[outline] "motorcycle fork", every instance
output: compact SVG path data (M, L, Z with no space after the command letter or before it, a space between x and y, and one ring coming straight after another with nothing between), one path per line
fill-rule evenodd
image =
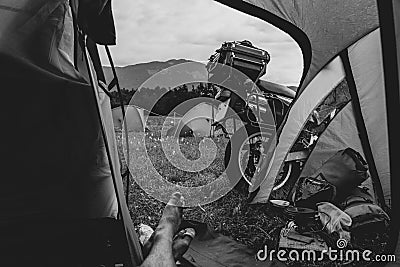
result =
M255 127L259 127L258 123L258 119L251 109L247 104L247 102L239 97L239 96L232 92L231 96L229 106L239 117L242 122L246 125L250 125Z

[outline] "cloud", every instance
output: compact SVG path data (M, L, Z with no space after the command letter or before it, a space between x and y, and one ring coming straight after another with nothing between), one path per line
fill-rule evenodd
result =
M117 30L117 45L111 48L116 65L122 66L126 65L159 60L165 61L174 58L184 58L202 62L207 60L214 51L221 46L222 42L247 39L257 46L267 50L271 55L271 61L268 67L268 73L264 78L274 82L286 84L298 84L302 70L302 58L301 53L296 43L289 36L273 26L265 22L230 8L211 0L123 0L113 1L114 16ZM105 58L105 53L101 51L102 58Z

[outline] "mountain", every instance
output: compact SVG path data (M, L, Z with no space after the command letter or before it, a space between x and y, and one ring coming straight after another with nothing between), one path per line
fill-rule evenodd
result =
M121 88L129 89L136 89L140 86L149 78L156 73L160 72L162 70L175 65L184 63L193 62L185 59L172 59L165 62L155 61L151 62L125 66L126 67L116 67L116 71L120 84ZM113 77L111 67L103 67L106 78L109 83ZM187 70L185 74L191 77L193 77L194 74Z

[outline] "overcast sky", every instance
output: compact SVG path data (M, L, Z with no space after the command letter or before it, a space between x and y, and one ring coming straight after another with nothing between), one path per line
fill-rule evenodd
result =
M297 44L285 33L263 21L222 5L212 0L113 0L113 7L117 32L117 45L111 48L114 60L117 66L123 66L145 62L184 58L202 62L206 62L209 57L224 41L249 40L256 46L267 50L272 57L267 69L267 74L262 78L274 82L287 85L298 85L302 71L302 59L301 52ZM101 49L103 62L108 63L105 59L103 49Z

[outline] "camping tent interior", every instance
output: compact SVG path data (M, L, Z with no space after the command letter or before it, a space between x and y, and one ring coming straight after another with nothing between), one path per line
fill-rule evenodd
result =
M6 159L2 162L0 235L1 265L73 266L77 261L98 264L108 254L95 244L103 234L112 235L112 229L120 233L123 253L126 266L138 265L142 260L141 251L123 195L122 180L120 175L109 100L97 86L96 80L104 80L99 69L96 44L114 45L115 34L110 1L59 1L37 0L14 1L0 0L0 38L1 80L9 89L3 91L4 100L1 113L3 125L7 125L2 149ZM395 188L399 188L399 173L395 160L399 134L395 126L399 108L400 16L400 3L395 0L380 1L366 0L311 0L295 1L273 0L217 1L269 22L292 36L300 44L304 59L303 77L294 102L279 133L279 142L270 165L255 187L259 188L254 202L262 202L268 199L278 173L310 114L339 83L345 80L352 94L352 101L341 110L318 140L309 158L321 158L320 162L309 161L304 173L312 171L334 152L327 148L350 146L363 153L369 164L376 196L392 209L392 228L390 248L395 248L398 236L399 194L394 194ZM350 132L344 132L341 127L345 125ZM378 6L381 13L380 28ZM341 140L335 140L339 133Z
M5 131L3 151L7 159L2 162L3 173L10 176L1 178L1 216L0 223L1 249L0 266L78 266L87 265L96 266L112 260L107 242L119 244L115 255L120 255L119 262L129 266L137 266L142 260L142 254L124 198L113 126L110 101L105 93L97 85L97 80L105 81L100 68L96 44L115 45L115 33L110 1L59 1L37 0L13 1L1 0L0 5L0 73L3 86L11 89L4 92L3 98L18 100L20 104L17 109L13 100L2 105L2 122L7 123L10 130ZM12 116L5 115L12 109Z

